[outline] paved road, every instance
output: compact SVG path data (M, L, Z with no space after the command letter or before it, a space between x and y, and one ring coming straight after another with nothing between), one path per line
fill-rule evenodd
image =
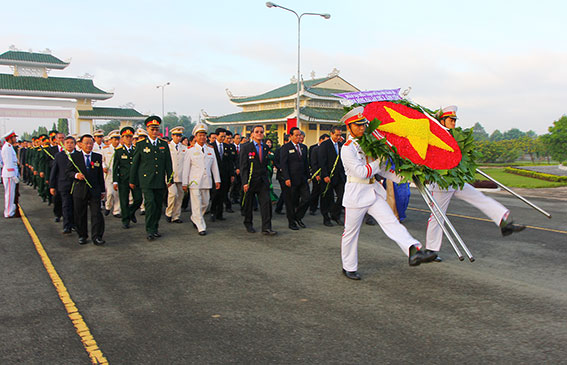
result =
M411 268L395 243L388 240L378 227L365 226L361 232L359 252L362 282L349 281L340 274L340 227L324 228L320 217L306 217L307 229L295 233L286 228L284 216L277 216L273 227L281 233L273 239L245 232L239 215L231 213L225 223L209 223L209 235L200 238L189 224L162 224L163 239L148 244L141 224L128 231L121 229L119 219L107 219L106 247L78 246L75 237L63 237L52 220L50 211L29 188L24 188L21 205L106 359L111 363L129 364L184 363L516 363L563 363L567 355L567 281L567 207L564 201L537 199L533 200L555 216L550 221L511 196L494 195L511 209L517 221L548 230L530 229L503 239L493 223L456 216L451 219L477 258L476 263L459 262L445 243L442 252L446 262ZM0 363L89 364L90 360L20 219L0 220ZM421 198L414 192L406 226L417 239L424 239L427 214ZM448 212L473 217L483 217L475 209L454 200Z

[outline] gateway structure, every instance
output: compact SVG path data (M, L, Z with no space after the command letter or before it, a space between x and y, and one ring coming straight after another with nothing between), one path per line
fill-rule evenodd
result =
M0 65L10 66L11 74L0 73L0 117L29 118L66 118L70 120L69 126L71 133L93 133L93 120L106 120L117 119L121 121L121 126L144 120L145 116L134 109L124 108L94 107L93 102L110 99L114 94L97 88L90 78L49 77L51 70L63 70L70 64L48 53L40 53L11 50L0 55Z

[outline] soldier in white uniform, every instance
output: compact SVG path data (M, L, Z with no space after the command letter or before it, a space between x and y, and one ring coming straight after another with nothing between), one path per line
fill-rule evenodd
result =
M348 141L343 146L341 152L341 158L347 178L343 200L343 205L345 209L345 226L341 244L343 274L348 278L354 280L362 279L358 273L358 258L357 253L359 232L366 213L370 214L378 223L386 235L397 243L402 250L409 258L409 266L416 266L424 262L429 262L435 258L422 252L420 242L411 236L405 227L401 225L386 201L386 192L380 183L375 180L374 175L378 174L395 182L400 182L400 177L391 170L386 170L381 161L372 159L363 152L357 142L357 138L362 137L368 122L362 113L364 107L356 107L340 119L345 123L350 134Z
M7 133L3 138L5 142L2 147L1 154L3 164L1 174L5 192L4 197L4 218L10 218L18 216L20 215L15 213L17 207L15 203L16 193L16 186L19 181L19 175L17 155L13 147L16 142L17 136L13 130Z
M92 152L94 152L102 154L102 152L104 145L103 140L104 136L104 132L101 128L93 132L94 143Z
M185 157L188 147L181 143L181 141L184 131L184 127L179 126L171 129L172 140L169 144L170 153L172 161L172 165L174 173L174 182L168 189L168 197L167 208L165 213L167 221L173 223L183 223L180 218L182 201L183 201L184 193L182 186L182 171Z
M104 173L106 194L105 210L105 215L107 215L111 212L115 217L119 218L121 215L120 205L118 191L113 188L113 162L115 154L115 149L120 143L120 130L114 130L109 133L110 144L103 147L102 151L103 159L103 169Z
M197 143L187 151L185 155L182 178L183 191L189 190L190 194L191 208L192 211L191 220L201 236L206 234L206 226L204 217L210 198L210 190L212 187L212 177L214 177L215 183L215 189L220 189L220 175L214 151L215 150L206 144L206 139L207 127L203 124L197 124L193 130L193 134Z
M525 229L525 225L520 225L514 224L508 209L495 200L485 195L477 190L469 184L465 184L462 189L456 189L452 188L444 189L439 188L437 184L431 184L428 186L431 191L434 198L444 213L445 213L453 196L465 201L479 209L497 225L500 227L502 235L506 236ZM437 254L441 247L443 235L442 229L434 217L431 214L428 223L426 238L426 252L433 252ZM455 128L457 117L456 113L457 111L457 106L449 106L441 110L440 122L447 130ZM438 262L442 261L441 257L437 256L434 261Z

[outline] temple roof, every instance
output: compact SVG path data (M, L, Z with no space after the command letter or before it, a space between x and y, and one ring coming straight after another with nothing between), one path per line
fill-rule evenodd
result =
M347 91L357 91L359 90L338 76L333 76L322 78L303 81L304 91L320 96L338 98L332 95L334 93L339 93ZM230 99L233 103L238 104L287 97L297 95L297 82L291 83L256 96L246 97L234 97ZM327 85L339 86L341 88L331 88Z
M210 117L206 118L207 123L214 124L235 124L260 123L264 122L269 123L278 122L282 122L294 116L295 110L294 108L284 108L280 109L274 109L258 111L234 113L218 117ZM329 123L338 122L345 112L341 109L320 108L310 107L302 107L300 109L301 119L308 121L329 122Z
M70 64L61 60L60 59L49 54L18 51L8 51L0 55L0 65L9 65L11 66L16 65L32 67L44 67L52 69L63 69Z
M78 110L79 117L83 119L100 119L133 120L144 120L147 116L140 113L134 109L128 108L99 107L93 107L93 110Z
M103 100L111 98L113 94L104 91L96 87L90 79L67 78L53 77L46 78L27 76L15 76L7 74L0 74L0 95L29 96L57 97L61 98L88 99Z

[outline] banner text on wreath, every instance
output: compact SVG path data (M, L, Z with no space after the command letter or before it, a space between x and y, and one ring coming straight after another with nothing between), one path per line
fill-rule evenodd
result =
M333 95L349 100L354 103L362 104L363 103L368 103L377 101L381 101L402 100L399 94L400 88L397 89L377 90L356 92L344 93L338 93Z

